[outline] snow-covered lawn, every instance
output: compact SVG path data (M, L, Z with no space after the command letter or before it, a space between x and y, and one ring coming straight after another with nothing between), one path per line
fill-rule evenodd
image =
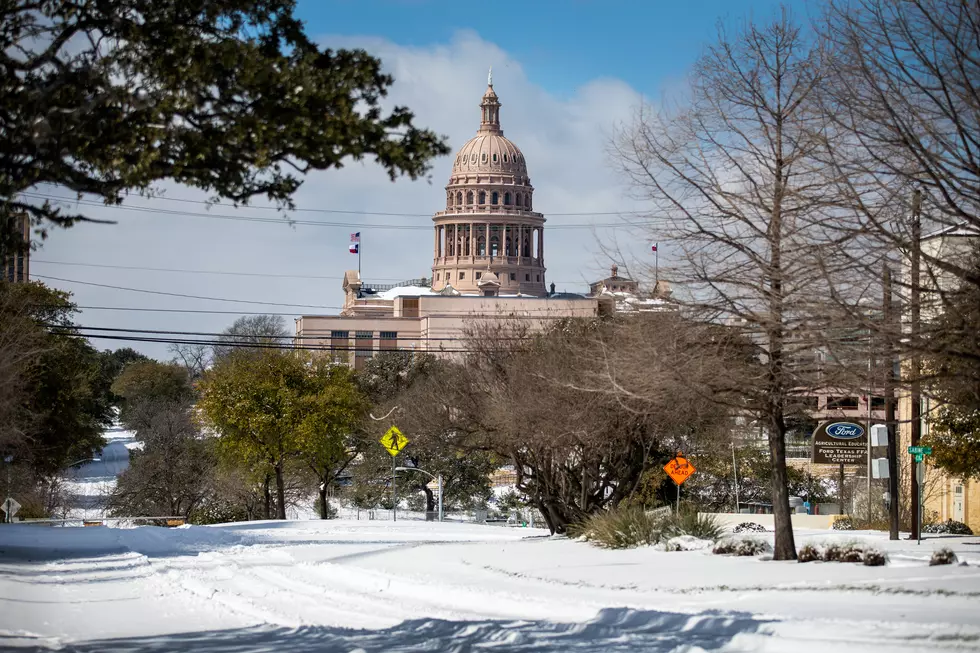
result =
M648 548L612 552L528 529L455 523L341 521L256 522L209 527L71 528L18 525L0 527L0 648L19 646L41 650L154 652L171 651L234 652L546 650L555 651L856 651L980 650L980 538L934 538L922 542L889 542L881 534L798 531L797 541L872 540L891 557L886 568L834 563L786 563L714 556L705 551L667 553ZM932 549L949 545L968 566L927 566Z

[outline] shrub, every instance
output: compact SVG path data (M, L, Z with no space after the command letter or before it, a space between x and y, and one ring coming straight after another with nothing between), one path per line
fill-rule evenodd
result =
M943 522L927 525L922 528L924 533L935 534L963 535L970 536L974 534L971 528L964 523L950 519Z
M832 526L833 530L844 530L846 531L855 530L854 522L851 517L844 515L836 517Z
M717 541L724 534L724 529L713 515L702 515L693 511L683 511L678 515L674 514L664 520L664 535L668 537L689 536L702 540Z
M701 539L688 535L683 535L670 538L665 545L665 551L671 552L684 551L693 551L706 549L713 547L714 541L707 539Z
M584 521L569 527L569 536L574 537L581 537L599 547L614 549L633 548L638 546L658 544L663 538L664 530L664 522L661 518L649 515L641 507L625 507L594 514Z
M838 561L845 563L859 563L863 562L865 556L865 552L860 546L850 546L844 548Z
M821 560L821 552L817 547L811 544L806 544L798 551L798 562L804 563Z
M866 566L884 566L887 562L887 556L882 552L874 548L870 548L864 552L863 563Z
M929 563L930 566L934 566L955 564L957 561L957 557L953 551L946 547L934 550Z
M767 532L767 529L762 525L755 522L741 522L733 528L733 533L754 532Z
M771 547L767 542L753 538L725 538L717 543L713 549L713 553L719 555L752 556L760 555L771 551Z
M822 560L826 562L839 562L844 553L844 547L837 544L830 544L825 547L822 554Z

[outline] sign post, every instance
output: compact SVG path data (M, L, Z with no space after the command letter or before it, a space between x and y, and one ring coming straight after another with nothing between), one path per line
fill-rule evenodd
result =
M915 476L918 498L918 527L917 540L919 545L921 545L922 533L922 526L924 511L924 505L925 465L924 460L925 456L933 454L932 448L928 446L909 446L907 449L908 454L913 455L916 465Z
M397 499L395 459L400 452L409 442L397 426L392 425L386 432L379 441L392 457L392 493L393 505L392 509L393 521L397 521Z
M677 512L679 513L680 490L681 486L697 469L683 456L682 452L678 451L675 457L662 468L675 483L677 488Z
M0 507L5 513L5 522L10 523L19 510L21 504L11 497L7 497Z

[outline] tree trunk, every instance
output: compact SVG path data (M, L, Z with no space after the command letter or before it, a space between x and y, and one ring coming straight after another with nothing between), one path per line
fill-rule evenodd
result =
M772 498L774 518L775 542L773 560L793 560L797 557L789 504L788 487L788 477L786 463L785 429L781 414L774 414L771 418L771 423L769 427L769 445L772 462Z
M286 520L285 493L283 472L281 460L275 466L276 493L277 503L277 514L276 518L282 520Z
M264 498L264 519L268 520L272 518L271 504L272 502L271 491L270 487L271 479L268 473L265 478L263 486Z
M323 483L319 489L319 498L321 519L328 519L329 511L329 506L327 496L327 484Z
M426 498L426 512L430 513L436 511L436 505L434 493L427 485L423 484L422 489L425 494Z

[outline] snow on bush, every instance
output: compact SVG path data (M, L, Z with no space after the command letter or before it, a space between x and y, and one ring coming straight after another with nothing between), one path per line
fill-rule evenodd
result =
M838 516L834 521L832 526L833 530L855 530L855 526L852 519L848 516Z
M832 542L823 544L817 543L808 543L799 550L797 560L802 563L817 561L863 564L867 566L884 566L887 562L887 556L880 550L865 543L853 541L844 543Z
M955 564L957 561L957 557L953 551L948 548L944 547L934 551L931 557L929 564L930 566L934 566Z
M713 515L702 515L694 511L686 511L679 514L674 514L665 519L665 535L669 537L690 536L702 540L716 541L722 536L724 529Z
M762 525L755 522L743 522L736 525L733 529L733 533L754 532L767 532L767 529Z
M971 528L964 523L950 519L936 524L930 524L923 527L923 533L938 534L963 535L970 536L974 534Z
M713 553L719 555L752 556L756 556L771 552L772 548L767 542L759 539L747 537L745 538L733 538L726 538L718 542L713 549Z
M709 539L702 539L689 535L682 535L670 538L665 545L665 551L671 552L680 551L690 551L701 550L710 548L714 545L714 541Z

